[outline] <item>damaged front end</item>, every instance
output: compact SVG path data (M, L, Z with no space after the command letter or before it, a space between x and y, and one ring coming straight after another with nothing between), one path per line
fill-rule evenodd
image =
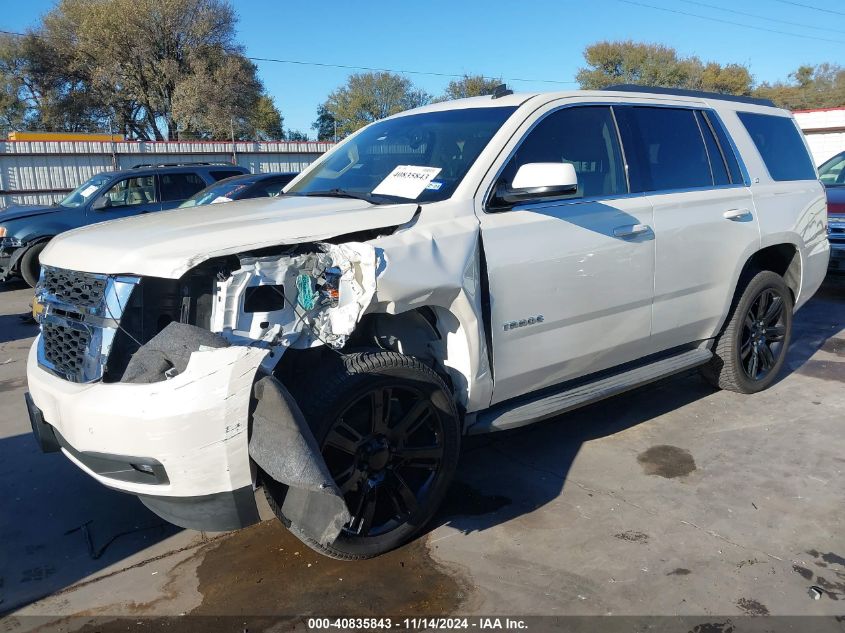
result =
M36 293L44 308L37 354L39 367L61 380L95 386L124 401L123 411L113 399L102 405L104 415L126 422L115 427L131 429L130 419L136 419L135 434L146 434L135 442L168 473L167 486L131 485L111 480L108 473L90 472L107 485L138 494L149 507L175 524L202 529L216 529L177 501L181 497L199 498L255 484L257 471L289 487L281 512L321 545L333 542L349 518L345 502L329 474L316 441L292 396L272 372L288 349L343 348L373 298L380 264L375 249L367 243L314 243L275 248L212 259L199 264L178 279L93 275L48 268ZM31 389L48 422L65 419L55 427L67 445L83 456L91 438L78 431L69 412L63 417L36 385ZM120 440L104 427L96 451L120 454ZM238 525L218 522L216 530L239 527L258 514L239 511ZM92 424L89 434L98 435L100 426ZM174 413L161 411L170 402Z

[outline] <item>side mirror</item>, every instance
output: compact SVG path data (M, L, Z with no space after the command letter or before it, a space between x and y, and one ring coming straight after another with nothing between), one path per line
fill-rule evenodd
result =
M111 200L105 194L94 201L91 206L92 210L102 210L111 207Z
M577 175L573 165L569 163L526 163L519 168L510 186L497 186L493 199L494 207L508 207L521 202L536 200L549 200L577 193L578 187Z

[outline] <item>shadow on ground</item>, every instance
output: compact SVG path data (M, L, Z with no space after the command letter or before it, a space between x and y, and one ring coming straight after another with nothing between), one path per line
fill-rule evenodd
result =
M558 497L567 481L568 472L583 444L592 440L617 433L712 394L713 390L696 372L692 371L524 429L466 439L457 477L440 511L428 531L446 524L464 532L481 531L531 512ZM795 315L793 340L780 381L792 372L816 374L823 371L841 382L844 363L809 360L819 349L845 357L845 340L836 337L845 327L845 276L835 276L827 279L816 295ZM654 447L660 451L642 457L653 462L640 464L648 471L683 474L687 468L688 454L673 447ZM516 443L520 450L512 450Z
M107 489L77 468L61 453L43 454L30 433L0 439L0 561L0 613L9 611L61 590L96 572L126 559L181 530L164 522L144 507L136 497Z

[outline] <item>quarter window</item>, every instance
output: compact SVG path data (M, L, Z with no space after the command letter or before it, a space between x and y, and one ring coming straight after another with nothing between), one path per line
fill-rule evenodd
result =
M799 132L793 120L787 117L744 112L737 112L738 116L754 142L773 180L778 181L813 180L817 178L815 169Z
M524 164L550 162L572 163L578 176L578 192L571 197L596 197L622 194L628 192L622 157L615 125L609 107L593 106L564 108L548 115L527 136L503 171L499 179L500 184L510 184L519 168Z
M633 191L653 191L713 186L713 181L704 141L693 110L678 108L633 107L613 107L618 120L630 168L631 187Z

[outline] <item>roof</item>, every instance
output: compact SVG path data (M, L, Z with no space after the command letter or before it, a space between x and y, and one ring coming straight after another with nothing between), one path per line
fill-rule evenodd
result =
M716 101L730 103L740 103L750 106L778 108L769 100L710 92L622 84L598 90L577 90L550 92L512 93L498 98L483 96L438 102L403 112L393 116L397 117L413 114L459 109L499 107L503 106L518 107L530 100L541 97L545 102L559 99L592 97L599 101L612 97L641 98L652 101L661 98L700 104Z

